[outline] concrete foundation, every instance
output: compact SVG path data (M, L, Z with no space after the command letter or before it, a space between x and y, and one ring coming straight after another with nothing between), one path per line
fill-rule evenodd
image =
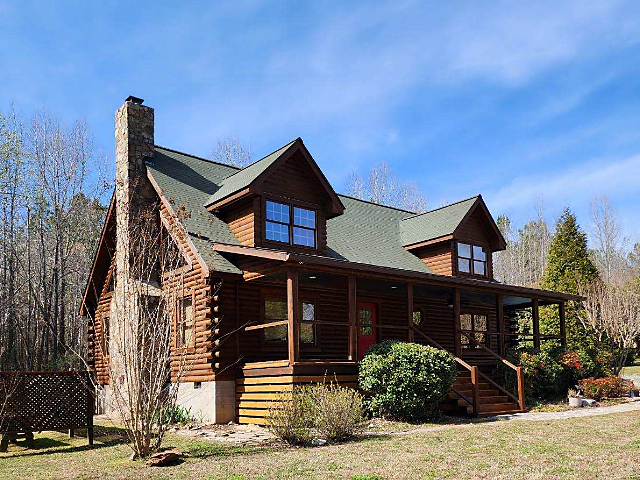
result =
M195 383L180 383L178 392L177 405L190 410L192 416L198 420L207 423L216 423L220 424L235 421L235 381L212 381L210 382L201 382L199 389Z

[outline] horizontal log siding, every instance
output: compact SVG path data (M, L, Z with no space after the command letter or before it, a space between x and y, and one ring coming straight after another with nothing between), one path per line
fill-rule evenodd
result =
M418 250L414 253L436 274L453 276L453 261L454 257L453 252L453 242L447 242L445 243L427 247Z
M200 263L197 255L191 249L187 241L186 235L181 226L177 225L175 220L169 213L163 204L160 213L167 221L182 250L191 260L192 268L178 278L164 284L163 288L168 289L180 296L185 291L193 290L195 295L194 313L195 343L193 351L188 351L185 356L181 381L186 382L208 381L214 379L215 339L212 334L212 327L215 323L213 311L220 308L213 304L211 292L212 286L209 280L205 275L203 267ZM172 379L175 380L180 371L183 353L175 350L175 332L174 330L171 352Z
M89 345L90 356L89 361L96 373L96 379L99 385L105 385L109 384L109 370L104 357L102 349L103 333L103 319L110 317L111 301L113 297L113 291L108 291L111 277L115 268L115 253L112 258L108 273L100 295L93 322L90 326L89 331Z
M488 232L488 226L486 225L486 221L482 215L480 210L476 209L456 230L456 238L464 242L468 242L487 247L490 245L490 238Z
M251 200L235 207L225 214L224 220L229 226L232 232L241 244L247 246L255 246L255 204L254 200Z
M416 328L435 341L452 354L455 350L455 345L453 312L453 308L448 307L448 299L430 299L414 298L414 309L421 309L423 313L423 321ZM428 345L428 341L419 334L415 334L414 337L417 343Z

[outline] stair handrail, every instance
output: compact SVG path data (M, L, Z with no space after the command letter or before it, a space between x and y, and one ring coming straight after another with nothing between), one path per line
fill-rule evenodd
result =
M436 348L447 351L444 347L442 347L439 343L432 339L420 330L411 325L410 327L413 331L418 333L423 337ZM451 389L454 393L461 398L471 406L476 413L477 408L474 402L467 397L452 386ZM455 356L454 357L455 361L468 370L473 373L474 367L465 362L461 359Z
M513 394L498 384L485 374L479 371L479 374L500 390L518 403L520 409L524 411L525 407L524 377L522 368L515 365L497 354L490 349L478 342L474 337L463 331L460 331L461 334L466 336L475 345L476 345L515 371L517 376L518 398Z

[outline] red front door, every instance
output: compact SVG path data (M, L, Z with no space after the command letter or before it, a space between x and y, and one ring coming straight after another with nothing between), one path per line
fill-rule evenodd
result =
M377 322L377 307L375 303L359 302L358 301L357 306L358 313L357 317L358 325L357 346L358 360L362 359L369 347L377 342L377 330L375 326Z

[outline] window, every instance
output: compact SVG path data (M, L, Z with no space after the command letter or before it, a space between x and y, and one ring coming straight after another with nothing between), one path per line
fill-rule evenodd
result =
M109 331L110 325L110 317L103 317L101 323L102 321L102 330L101 343L101 347L103 358L109 358L109 347L110 329Z
M288 317L287 306L286 300L267 298L265 298L264 305L264 324L287 321ZM278 325L272 327L264 328L264 340L267 342L286 342L287 338L287 325Z
M300 327L300 344L308 344L312 345L315 344L315 325L312 323L304 323L307 322L311 322L315 321L315 303L303 301L302 304L302 313Z
M367 307L361 307L359 310L359 335L373 335L373 312L371 308Z
M423 319L423 313L421 310L417 309L413 311L413 324L417 326L418 326L422 323Z
M302 314L300 318L300 344L315 344L315 325L312 323L315 319L315 303L312 301L302 301ZM286 322L288 319L288 312L287 303L285 299L265 298L264 305L265 324L277 322ZM288 324L264 328L264 340L267 342L287 342Z
M488 330L488 320L486 315L482 314L471 314L468 313L460 315L461 331L471 336L477 343L472 344L470 338L463 334L461 336L461 344L463 348L480 348L480 345L486 345L488 338L486 334Z
M487 276L486 259L486 253L483 247L462 243L458 243L458 271L461 273L468 273L483 276Z
M316 236L316 211L296 206L266 200L265 238L268 240L315 248Z
M194 308L193 293L179 299L177 307L176 330L176 347L180 348L191 347L194 345Z

